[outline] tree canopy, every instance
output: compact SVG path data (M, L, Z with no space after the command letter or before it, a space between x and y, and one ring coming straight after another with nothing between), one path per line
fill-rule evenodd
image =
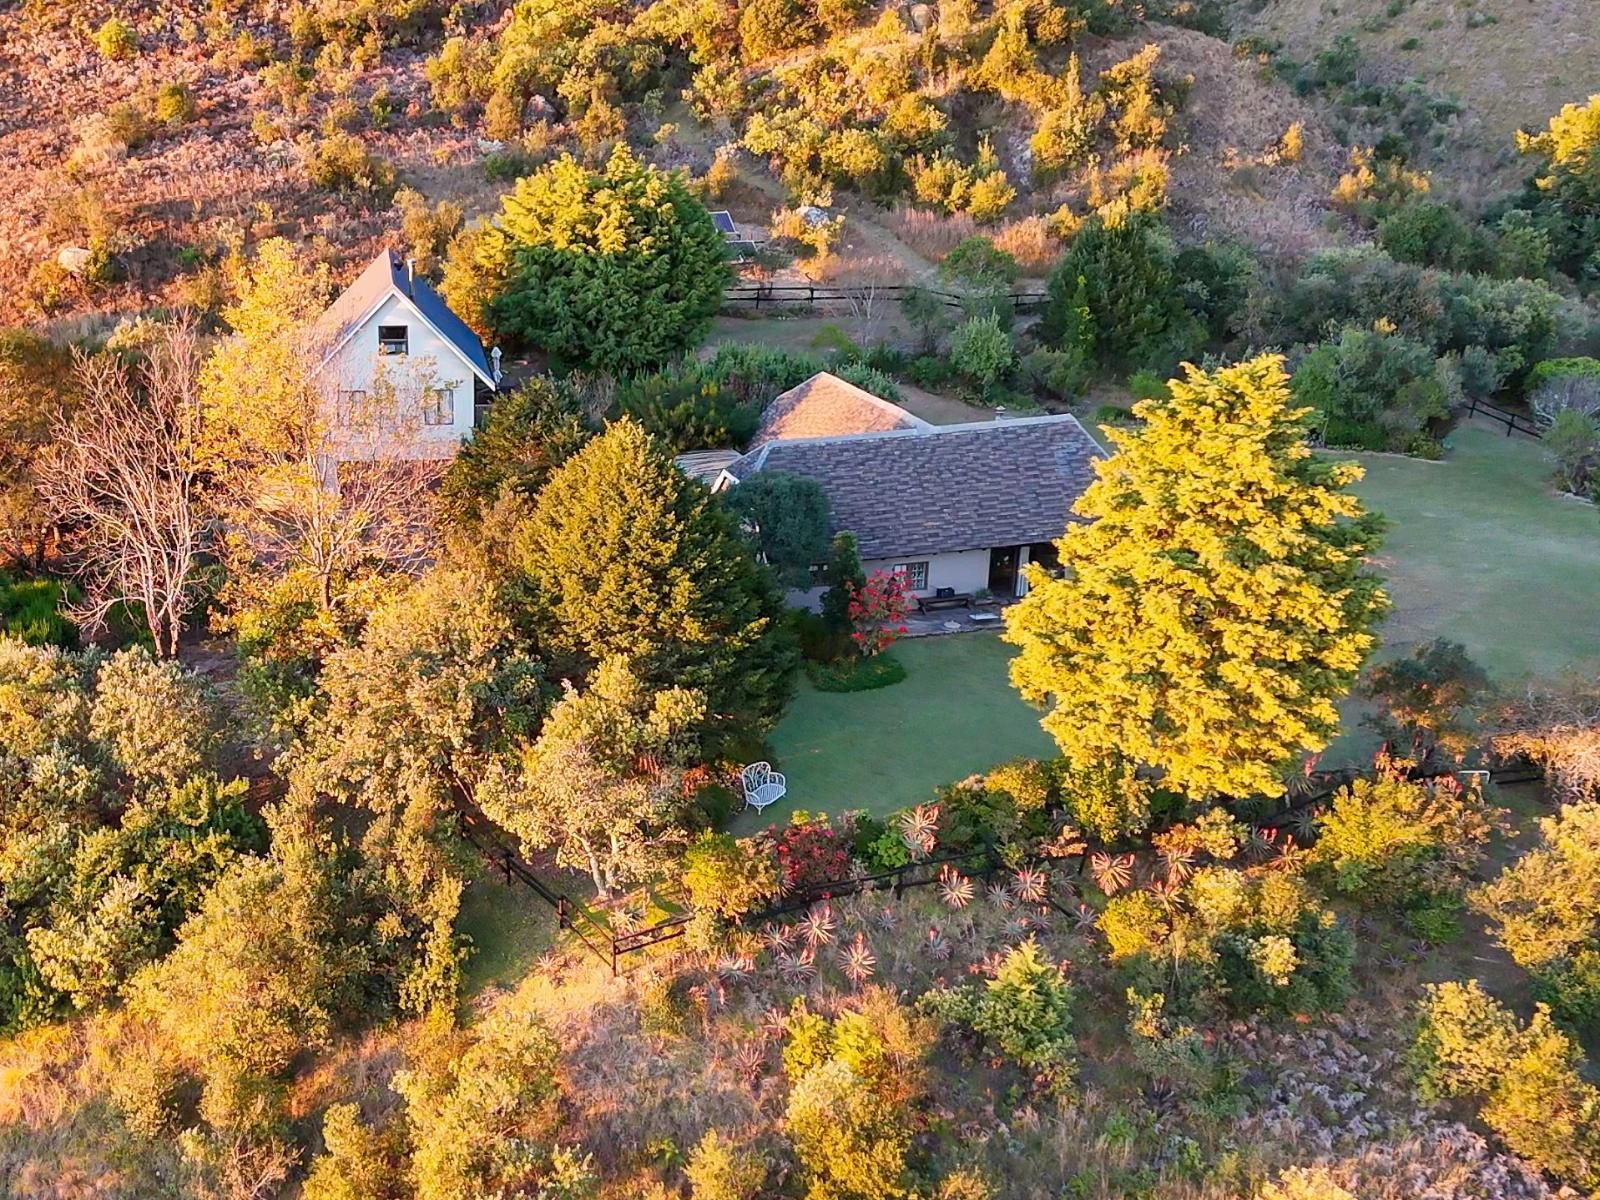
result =
M452 307L502 336L542 349L565 365L627 373L661 366L697 345L708 331L730 274L725 246L706 209L689 192L682 178L640 162L619 145L601 170L591 170L567 155L517 182L493 223L457 239L445 274L444 293Z
M787 694L796 655L781 622L782 602L777 587L740 536L734 519L703 486L680 473L666 451L631 420L612 424L551 476L532 514L514 536L512 563L537 589L542 644L581 668L617 656L629 659L647 682L681 685L704 693L711 716L762 723L775 717Z
M829 549L829 506L825 495L816 481L786 472L759 472L725 494L725 502L762 557L782 583L793 588L809 588L812 584L811 569L824 561Z
M1362 571L1362 557L1376 545L1380 525L1346 489L1362 475L1358 465L1320 460L1304 445L1303 409L1292 409L1281 358L1269 355L1209 373L1192 367L1171 384L1171 398L1142 401L1134 410L1142 426L1105 432L1116 448L1073 509L1090 523L1071 526L1059 542L1062 577L1031 570L1029 594L1008 613L1007 638L1022 650L1011 666L1012 681L1028 700L1049 707L1042 722L1074 770L1122 761L1157 769L1168 786L1197 798L1283 793L1282 769L1299 754L1320 752L1338 729L1337 705L1377 640L1369 630L1387 604L1377 580Z

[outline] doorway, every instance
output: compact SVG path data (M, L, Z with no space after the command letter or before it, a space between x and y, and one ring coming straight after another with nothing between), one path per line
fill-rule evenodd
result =
M996 547L991 548L987 587L996 598L1013 598L1016 594L1019 565L1020 546Z

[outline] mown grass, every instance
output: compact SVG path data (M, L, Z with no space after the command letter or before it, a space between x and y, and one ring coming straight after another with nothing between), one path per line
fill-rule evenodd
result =
M788 777L788 796L760 816L746 811L735 819L734 828L741 833L773 821L782 823L793 809L836 812L855 808L879 814L930 798L934 788L1019 756L1049 754L1052 743L1038 726L1038 715L1010 689L1005 666L1014 650L990 632L902 640L893 651L907 669L905 681L884 689L848 694L822 693L805 680L770 740L777 765Z
M1530 675L1548 677L1600 662L1600 511L1553 493L1541 447L1527 438L1508 439L1484 427L1457 430L1448 460L1437 463L1386 456L1360 456L1368 474L1355 488L1367 504L1388 516L1392 526L1375 564L1395 606L1380 630L1387 655L1440 635L1460 641L1502 683ZM793 809L885 812L930 798L933 789L1017 756L1049 754L1052 748L1033 711L1010 689L1005 667L1013 650L990 633L907 640L895 647L909 678L891 688L848 695L822 693L805 682L770 739L776 764L789 777L788 797L762 814L740 813L733 826L740 833L786 817ZM1376 742L1360 723L1361 703L1346 703L1346 733L1322 756L1326 766L1366 761Z
M1390 519L1391 527L1376 562L1394 605L1380 632L1390 654L1440 635L1460 642L1500 682L1528 675L1547 677L1600 663L1600 620L1596 620L1600 583L1600 513L1594 506L1557 495L1550 486L1550 468L1538 443L1471 424L1454 432L1448 457L1438 464L1389 456L1359 455L1367 476L1354 488L1367 504Z

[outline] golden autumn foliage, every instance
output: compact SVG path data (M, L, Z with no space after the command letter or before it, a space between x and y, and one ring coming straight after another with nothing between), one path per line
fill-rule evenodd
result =
M1104 430L1117 452L1095 465L1097 476L1073 509L1090 523L1071 526L1059 543L1062 578L1032 569L1029 594L1008 613L1006 637L1022 651L1012 664L1012 681L1028 700L1048 707L1042 723L1075 771L1119 761L1159 769L1167 785L1197 798L1283 792L1282 768L1300 754L1320 751L1338 730L1336 706L1377 641L1369 629L1388 604L1377 580L1360 569L1382 527L1346 489L1362 475L1360 466L1318 459L1304 443L1303 409L1292 408L1281 356L1267 355L1208 373L1188 365L1166 400L1146 400L1133 409L1144 424L1131 430Z

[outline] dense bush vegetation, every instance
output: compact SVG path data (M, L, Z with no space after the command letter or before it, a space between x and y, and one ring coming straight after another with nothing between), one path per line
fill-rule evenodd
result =
M521 343L539 347L568 367L632 371L659 366L697 344L707 331L729 277L724 243L703 206L689 194L682 179L639 162L621 147L595 172L567 157L523 179L504 198L497 220L457 237L451 246L444 279L444 295L473 323Z

